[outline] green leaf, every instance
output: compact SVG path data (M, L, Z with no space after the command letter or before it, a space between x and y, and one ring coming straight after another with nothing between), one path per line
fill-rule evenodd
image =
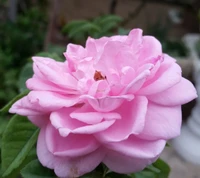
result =
M145 169L151 171L158 174L162 171L161 170L157 168L152 165L150 165Z
M64 46L53 44L49 44L47 50L50 54L51 53L59 55L59 58L60 56L63 62L65 59L63 53L64 52L66 51L66 47Z
M27 90L25 90L25 91L21 93L18 95L13 99L6 105L0 110L0 112L5 113L7 113L10 108L16 101L25 96L30 92Z
M2 150L1 154L2 160L2 177L6 177L12 173L21 165L28 155L30 151L35 144L38 136L39 129L30 122L29 121L26 117L18 116L20 115L16 115L11 118L11 119L7 126L2 138Z
M33 76L32 61L31 63L27 63L22 69L21 73L20 73L18 85L20 92L26 91L27 89L25 84L27 80Z
M159 159L151 165L145 168L143 171L132 174L130 175L133 176L135 177L133 178L168 178L170 172L170 168L169 167L163 160Z
M26 166L22 169L21 174L23 178L56 178L58 177L54 174L53 170L51 170L42 166L39 162L38 160L34 160L32 161Z
M28 155L21 165L16 169L12 173L5 177L3 178L14 178L19 177L19 174L22 169L30 162L33 160L37 159L36 150L36 149L37 148L33 147Z
M157 177L158 178L168 178L170 172L170 168L168 164L163 161L162 159L158 159L154 164L153 162L153 166L158 169L160 170L160 172Z
M48 57L53 59L57 61L63 61L63 60L59 55L55 53L45 52L41 52L39 53L38 53L34 56Z
M166 147L170 147L170 144L167 142L165 146Z
M63 33L69 33L69 31L73 31L73 29L79 28L81 26L88 23L90 21L84 20L76 20L72 21L65 25L62 30Z
M92 32L96 32L100 31L100 28L96 25L92 23L88 22L89 23L84 24L81 26L80 26L77 28L70 31L69 32L68 34L69 38L74 38L77 34L81 33L80 34L88 33L90 34Z
M101 16L95 19L94 18L94 23L99 25L100 26L108 24L112 22L114 22L118 23L122 22L122 18L120 16L114 15L103 15L105 16Z
M7 120L9 119L4 116L0 116L0 149L1 147L2 136L5 130L6 126L7 125L9 120Z
M130 29L127 29L120 27L118 29L118 35L128 35L130 31Z
M157 178L157 177L156 173L150 171L144 170L142 171L131 175L135 177L132 178Z

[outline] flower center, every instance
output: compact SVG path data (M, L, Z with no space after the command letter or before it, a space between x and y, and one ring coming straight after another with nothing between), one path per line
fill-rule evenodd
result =
M95 71L94 78L95 81L102 80L106 79L106 76L102 76L101 72L99 71Z

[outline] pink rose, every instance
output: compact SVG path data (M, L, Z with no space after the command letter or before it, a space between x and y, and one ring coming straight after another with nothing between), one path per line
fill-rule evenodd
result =
M29 117L27 118L41 129L38 140L37 149L38 158L43 165L54 170L57 176L70 178L80 176L95 169L102 161L110 170L120 173L127 173L139 171L156 160L164 148L167 140L175 137L180 134L181 121L181 105L188 102L197 97L195 88L190 82L182 77L180 68L172 57L162 53L162 48L160 42L152 36L142 36L142 31L139 29L135 29L130 32L128 36L121 36L105 37L98 39L88 38L85 48L79 45L69 44L67 50L64 54L67 60L64 62L58 62L49 58L37 57L33 57L34 76L27 81L27 87L31 90L29 94L16 102L11 108L10 112Z

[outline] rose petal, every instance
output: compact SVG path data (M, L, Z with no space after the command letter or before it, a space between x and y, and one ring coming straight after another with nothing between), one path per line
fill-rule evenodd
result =
M46 136L45 138L47 145L48 150L52 153L57 156L64 156L73 157L82 156L92 152L98 148L100 146L99 145L92 135L76 134L70 134L66 137L64 137L60 136L59 132L50 124L48 124L46 130Z
M85 49L80 45L73 44L69 43L67 46L67 48L66 53L70 55L71 56L77 56L79 58L84 58L87 54ZM65 56L65 53L64 54Z
M147 111L145 125L144 129L140 135L137 135L141 138L144 138L149 140L153 140L162 139L168 140L172 138L177 137L180 133L181 123L182 119L181 112L181 107L180 105L176 106L165 106L159 105L149 102Z
M92 43L94 44L96 49L95 52L100 53L101 55L101 53L104 48L105 44L109 41L110 41L110 38L108 37L103 37L98 39L94 39L90 37L90 39L89 37L86 43L86 48L88 52L90 53L92 52L89 52L90 50L94 49L94 47L90 48L92 46L89 46L89 42L90 44Z
M112 120L121 119L121 118L120 114L119 114L115 112L107 112L109 113L101 112L96 112L90 105L86 104L84 105L80 108L79 108L74 111L70 113L70 117L78 120L79 121L83 122L87 124L95 124L100 123L103 119L106 120Z
M26 81L26 85L28 89L33 90L39 91L37 90L44 91L48 91L55 92L61 94L78 94L80 93L76 90L72 89L67 89L60 86L54 84L46 80L41 80L43 79L36 77L32 77L34 78L31 78Z
M88 92L88 94L97 98L103 97L107 96L110 90L110 87L107 81L103 80L99 80L99 81L94 82L90 88Z
M132 134L129 138L123 141L119 142L111 142L106 144L106 146L108 149L113 150L121 154L132 157L142 159L150 159L155 157L159 154L160 154L163 149L164 149L166 142L165 140L158 140L152 141L140 139L133 135Z
M93 124L95 125L90 125L78 128L73 130L72 133L81 134L95 134L99 132L103 131L107 129L115 123L115 120L112 120L108 121L102 121L101 123Z
M97 64L94 66L97 70L102 72L106 77L109 82L112 82L112 74L111 70L114 71L119 74L122 68L128 66L130 66L135 69L137 61L130 48L122 43L117 41L108 41L106 44L102 53Z
M68 116L71 115L71 113L68 108L65 108L51 114L50 119L53 126L58 129L61 136L66 137L71 133L82 134L91 134L99 132L104 130L110 127L115 121L115 119L111 118L113 120L108 120L110 119L100 122L98 122L99 116L98 114L92 116L97 116L97 123L89 125L86 125L84 120L84 117L82 116L81 115L82 119L73 119ZM82 113L82 115L85 115L85 117L91 116L91 113L88 114L87 111L86 113ZM109 116L113 117L113 115L106 114L103 116L102 120L104 117L105 116ZM76 114L74 115L79 117L81 116ZM81 121L78 121L83 119L83 120L84 122L79 122ZM95 118L90 118L96 120L96 118L94 117ZM75 114L72 114L72 117L73 115ZM107 119L106 117L105 119Z
M49 61L43 59L45 58L42 58L42 61L40 57L39 57L33 57L34 63L34 73L37 75L39 72L39 77L49 81L61 87L73 89L75 90L76 89L77 81L73 76L68 73L63 71L63 69L58 66L56 62L57 61Z
M88 103L97 111L102 112L109 112L114 110L118 108L123 102L127 100L127 101L131 101L134 97L134 95L129 95L113 96L109 96L97 99L89 95L83 95L79 97L82 99L87 99Z
M121 115L121 119L116 121L113 125L106 130L95 135L97 139L103 142L116 142L121 141L126 139L132 134L138 134L143 130L145 123L145 119L147 107L147 100L145 97L139 96L141 97L137 97L133 100L129 102L128 101L124 102L122 106L117 110L120 115Z
M157 39L152 36L143 36L142 40L142 44L141 44L142 46L140 50L139 62L140 61L144 61L144 60L152 57L156 57L162 54L162 48L161 44Z
M153 80L147 82L145 86L140 89L137 93L139 95L150 95L155 94L161 92L170 88L179 82L180 82L181 78L181 69L179 65L178 65L174 62L168 62L167 57L165 59L166 62L162 63Z
M142 35L143 31L140 29L135 29L131 30L127 38L126 43L128 46L129 44L134 54L137 55L138 58L138 54L137 54L139 51L141 47L142 39Z
M51 123L59 132L61 136L65 137L69 135L74 129L85 126L86 124L78 120L74 119L71 118L70 115L76 108L72 107L68 108L63 108L54 112L51 113L50 118Z
M100 148L89 154L84 156L75 158L63 157L54 156L51 152L48 151L47 146L45 140L45 128L42 128L39 135L37 147L37 152L38 158L42 165L51 169L54 169L55 172L58 177L66 177L64 178L78 177L86 173L90 172L98 166L103 159L105 155L105 150L101 148Z
M112 150L110 150L105 157L103 161L104 164L111 170L118 173L122 173L126 174L140 171L144 169L147 165L149 165L155 161L159 156L153 158L145 159L136 158L124 155L119 153Z
M59 177L68 178L72 178L79 177L94 170L102 161L105 156L105 152L104 149L100 148L85 156L79 157L73 159L69 159L67 160L63 159L55 166L54 170L57 176Z
M129 93L133 94L139 90L145 82L147 77L150 75L150 71L148 70L144 70L146 71L143 71L131 82L122 90L121 94L125 94Z
M40 162L43 166L51 169L54 169L55 165L57 165L60 160L60 158L53 155L48 149L46 143L45 137L46 127L42 127L44 128L41 128L38 138L37 145L37 155Z
M35 116L28 116L28 119L34 124L40 128L44 127L48 122L49 120L49 115L37 115Z
M16 113L20 115L29 116L38 115L51 112L55 110L57 110L63 107L69 107L77 103L79 99L78 98L73 96L69 97L56 93L45 91L31 91L28 95L19 100L15 103L12 106L9 111L9 112L14 113Z
M163 105L173 106L180 105L187 103L197 97L197 95L196 90L191 82L183 78L182 78L180 82L168 89L162 92L152 95L148 96L148 99L155 103Z

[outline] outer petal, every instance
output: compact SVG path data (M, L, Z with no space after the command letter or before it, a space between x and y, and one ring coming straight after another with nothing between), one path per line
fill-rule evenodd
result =
M40 115L32 116L28 116L28 119L34 124L40 128L44 127L45 126L46 126L49 121L49 115L48 114L46 115Z
M140 50L139 61L144 61L148 59L149 58L156 57L162 54L162 47L160 43L157 39L152 36L143 36L142 45L141 43L142 47Z
M54 156L48 149L45 140L45 128L42 128L39 135L37 146L37 153L39 160L43 166L53 169L58 177L67 178L78 177L86 173L90 172L98 166L103 159L105 155L105 153L104 149L100 148L96 150L90 154L80 157L75 158L63 157Z
M107 143L106 146L108 149L113 150L119 153L133 158L144 159L150 159L155 157L164 149L166 142L165 140L159 140L153 141L145 140L138 138L136 137L138 136L131 135L129 138L123 141L119 142L115 142Z
M61 87L73 89L75 90L76 89L77 81L74 77L67 72L67 68L66 71L66 72L58 65L59 63L55 61L51 61L47 58L33 57L34 64L33 65L35 75L36 75L41 78L49 81L56 85L60 86Z
M75 105L79 100L78 98L73 96L69 97L56 93L45 91L31 91L28 95L19 100L15 103L12 106L8 112L15 113L26 116L40 115L46 113L48 113L61 108L64 107L69 107Z
M39 91L37 90L44 91L49 91L58 93L63 94L79 94L79 91L72 89L68 89L64 88L61 86L56 85L47 80L36 77L38 76L33 76L33 77L27 80L26 83L27 88L31 90L34 90Z
M132 157L121 154L112 150L110 150L105 157L103 161L104 164L111 170L118 173L124 173L124 174L136 172L143 170L147 165L149 165L155 161L160 156L158 155L155 157L147 159L143 159L137 158Z
M139 134L143 130L145 122L145 118L147 109L147 100L146 98L141 96L142 97L137 97L133 100L130 102L125 101L121 107L117 109L118 113L121 115L121 119L117 120L116 121L113 125L106 130L95 135L97 139L98 139L102 142L116 142L121 141L126 139L132 134Z
M148 96L148 99L158 104L172 106L181 105L187 103L197 97L197 95L196 90L193 85L190 81L185 79L186 78L182 78L180 82L172 87L164 91L163 92Z
M167 56L166 56L164 61L155 75L151 80L146 82L144 86L137 92L137 94L142 95L150 95L158 93L166 90L170 88L180 82L181 78L181 71L182 73L180 66L174 62L170 60L169 61Z
M137 137L144 138L150 140L154 140L161 139L168 140L177 136L180 134L181 122L182 118L181 113L181 106L175 106L169 107L171 106L165 106L159 105L152 103L149 102L146 117L145 126L143 132Z
M102 148L100 148L87 155L80 157L79 157L72 159L67 160L63 159L55 166L54 170L56 174L58 177L67 178L77 178L83 175L92 171L101 163L105 156L105 150Z
M53 169L54 169L54 168L59 162L61 158L58 157L53 155L48 149L46 143L45 136L46 128L44 127L42 128L41 129L38 137L37 146L37 154L38 158L42 165L48 168ZM66 159L67 161L67 158Z
M49 123L46 129L46 141L48 150L56 156L60 156L75 157L82 156L92 152L96 150L99 146L99 145L92 135L76 134L70 134L66 137L64 137L60 136L59 132Z

